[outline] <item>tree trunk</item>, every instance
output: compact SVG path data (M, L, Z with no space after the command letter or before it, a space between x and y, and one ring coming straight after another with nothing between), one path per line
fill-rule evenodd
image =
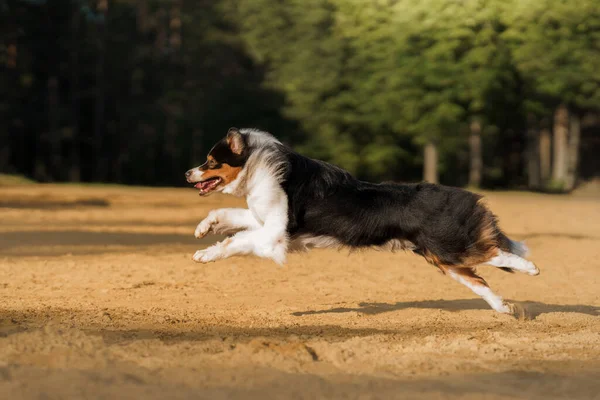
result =
M481 124L479 121L472 121L470 125L470 136L469 140L470 152L470 163L469 182L469 186L478 188L481 184L482 177L483 163L482 157Z
M47 83L48 93L48 122L49 126L50 158L50 178L56 180L61 178L61 136L59 128L59 109L58 86L58 78L55 76L50 76Z
M177 144L178 132L177 121L181 114L181 105L178 99L171 99L167 107L167 118L165 132L165 150L169 163L171 167L165 177L170 180L172 177L177 175L179 155ZM172 0L169 12L169 46L171 53L171 66L176 72L181 66L181 4L180 0Z
M24 136L22 132L16 132L16 127L10 123L10 116L13 112L14 97L9 95L9 93L2 93L3 95L0 101L0 121L4 121L0 126L0 172L13 172L13 169L25 171L24 160L22 146ZM17 47L15 44L6 44L6 69L3 69L3 76L7 79L6 83L11 82L18 82L19 72L16 67ZM11 165L11 158L14 156L15 165ZM16 134L12 134L13 141L11 141L11 130ZM4 86L2 89L7 90Z
M181 45L182 30L181 11L182 3L181 5L181 0L172 0L170 12L169 25L170 32L169 39L169 47L173 50L174 58L177 59L179 58L179 54L175 54L180 51Z
M36 135L34 142L33 140L34 148L33 175L35 180L40 182L44 182L49 180L45 159L44 149L48 148L48 132L44 132L40 135Z
M156 11L155 16L156 23L155 42L154 50L157 57L159 57L163 55L167 41L168 33L165 27L165 23L164 19L168 15L162 7Z
M424 180L431 183L438 183L438 155L437 148L435 142L430 141L425 145L424 152Z
M148 13L149 15L147 0L138 0L136 6L136 19L138 31L142 33L146 33L149 29L148 18Z
M96 164L94 169L95 173L95 180L99 181L103 181L105 177L106 162L103 150L103 144L105 100L105 86L104 78L105 48L106 36L105 21L108 5L107 0L98 0L98 9L105 18L97 22L97 51L96 74L96 88L94 134L94 150L96 157Z
M541 187L540 154L540 133L533 115L529 115L528 118L527 143L527 165L528 187L531 189L538 189Z
M568 149L567 145L569 117L569 113L567 108L565 105L561 105L556 109L554 117L553 158L553 170L552 174L553 184L561 188L564 188L566 182Z
M540 170L540 175L541 185L545 187L548 183L551 175L551 134L549 129L544 123L540 131L539 142Z
M71 116L72 121L71 134L71 152L69 174L68 181L75 182L81 181L80 158L79 131L79 102L78 104L79 86L78 54L79 40L80 12L79 7L74 6L71 24L71 50L70 54L71 62Z
M8 127L4 123L0 128L0 172L11 172L11 167L10 163L11 159L11 142L9 134Z
M565 185L565 190L570 191L574 189L577 183L578 173L579 151L581 127L579 116L573 113L570 118L570 129L568 147L568 162L567 175Z
M162 171L164 175L161 177L168 182L175 176L176 176L178 156L177 141L177 136L178 132L177 129L176 116L174 110L167 110L167 118L165 127L164 138L165 141L163 150L167 159L167 165L162 166L168 171Z

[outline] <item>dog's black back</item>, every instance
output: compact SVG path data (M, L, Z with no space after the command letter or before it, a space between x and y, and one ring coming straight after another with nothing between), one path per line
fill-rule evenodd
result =
M283 186L288 196L289 210L288 232L291 238L301 235L322 236L334 238L344 246L355 247L382 246L392 240L410 241L414 246L414 251L436 264L453 265L464 264L467 258L485 252L490 244L482 243L482 234L494 235L501 243L504 236L497 227L494 216L480 203L481 196L461 189L426 183L410 184L387 183L375 184L357 180L344 170L324 162L310 159L288 150L286 155L288 163ZM483 233L483 229L490 229L490 233Z

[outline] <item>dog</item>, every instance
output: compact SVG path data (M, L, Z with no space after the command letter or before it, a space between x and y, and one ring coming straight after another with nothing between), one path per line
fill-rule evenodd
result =
M269 133L254 129L231 128L223 139L216 143L209 153L205 163L184 173L187 181L194 184L202 196L220 192L246 198L248 209L226 208L213 210L196 226L195 237L200 238L210 234L229 235L226 239L194 254L193 261L207 263L233 256L252 254L284 264L287 252L329 247L370 248L413 251L455 280L465 285L482 298L498 313L516 314L515 305L505 301L491 290L485 280L475 273L475 267L484 264L494 266L509 272L517 271L538 276L539 270L535 264L525 259L528 250L524 243L511 240L501 231L496 218L483 203L481 196L462 189L427 183L406 184L392 183L369 183L354 178L349 172L325 162L304 157L283 144Z

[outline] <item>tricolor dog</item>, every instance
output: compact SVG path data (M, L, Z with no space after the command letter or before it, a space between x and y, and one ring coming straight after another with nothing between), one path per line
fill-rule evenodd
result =
M253 255L271 259L280 264L284 263L288 252L318 247L378 248L393 250L409 250L423 257L447 275L468 287L482 298L495 310L502 313L514 313L514 307L492 291L483 278L475 274L475 266L486 264L511 272L516 271L538 276L539 268L524 258L528 250L524 244L510 240L499 228L496 217L485 207L480 196L461 189L426 183L409 184L387 183L376 184L357 180L350 173L333 165L297 154L268 133L257 130L231 128L225 137L212 148L205 163L186 172L187 181L194 184L203 196L217 191L246 198L248 209L228 208L212 210L194 231L197 238L210 234L226 234L228 238L194 254L193 261L205 263L238 255Z

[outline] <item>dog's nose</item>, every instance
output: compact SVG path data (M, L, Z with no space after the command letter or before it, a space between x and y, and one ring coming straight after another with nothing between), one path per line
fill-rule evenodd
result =
M186 178L189 178L192 173L192 170L188 170L185 174Z

